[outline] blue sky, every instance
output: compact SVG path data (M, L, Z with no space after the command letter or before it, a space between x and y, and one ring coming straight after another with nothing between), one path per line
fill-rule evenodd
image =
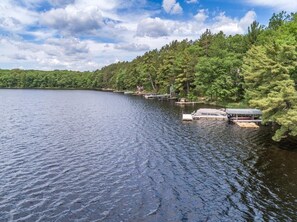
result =
M78 70L82 71L99 69L104 66L119 61L130 61L137 56L142 54L149 50L157 49L174 40L190 39L195 40L208 28L214 33L222 31L229 35L246 33L248 26L255 20L266 26L272 14L282 11L297 12L297 0L156 0L53 0L0 0L0 69L11 69L16 68L50 70L57 69Z

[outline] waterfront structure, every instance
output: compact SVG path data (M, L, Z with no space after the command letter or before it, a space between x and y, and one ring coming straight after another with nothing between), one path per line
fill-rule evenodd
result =
M233 108L221 109L202 108L190 114L183 114L182 120L189 121L196 119L200 119L202 118L209 119L214 119L227 120L231 122L261 122L261 117L262 113L260 110L256 109L231 109Z

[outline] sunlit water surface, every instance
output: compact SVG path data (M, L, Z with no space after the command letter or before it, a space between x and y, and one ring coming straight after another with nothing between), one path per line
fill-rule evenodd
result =
M88 91L16 90L0 90L0 221L297 221L297 153L293 144L277 144L272 142L269 126L258 129L242 129L222 121L198 121L184 124L181 119L182 112L193 112L194 107L183 108L165 101L146 100L141 97L112 93Z

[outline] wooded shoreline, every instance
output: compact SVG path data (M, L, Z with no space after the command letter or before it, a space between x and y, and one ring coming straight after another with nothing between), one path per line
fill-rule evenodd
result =
M200 97L204 97L208 103L227 104L246 104L250 107L262 110L264 123L270 121L277 125L274 140L279 141L289 136L297 136L297 13L289 14L282 12L272 16L266 28L255 21L251 24L246 34L242 35L226 36L223 32L212 33L208 29L195 41L190 40L174 41L158 50L156 49L148 52L130 62L120 62L106 66L99 70L84 72L61 70L46 71L13 69L14 70L0 70L0 88L41 89L66 89L97 90L108 88L118 90L130 90L135 91L138 87L143 88L145 92L150 92L162 94L173 93L179 98L186 98L190 101L196 101Z

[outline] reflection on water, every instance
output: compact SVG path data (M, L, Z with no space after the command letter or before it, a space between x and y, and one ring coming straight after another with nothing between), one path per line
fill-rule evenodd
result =
M278 144L271 141L271 134L268 127L257 129L242 129L222 121L209 121L201 120L185 124L181 120L181 113L194 111L194 107L182 108L168 102L148 100L138 97L112 93L83 91L0 90L0 221L193 221L297 221L297 153L293 144Z

